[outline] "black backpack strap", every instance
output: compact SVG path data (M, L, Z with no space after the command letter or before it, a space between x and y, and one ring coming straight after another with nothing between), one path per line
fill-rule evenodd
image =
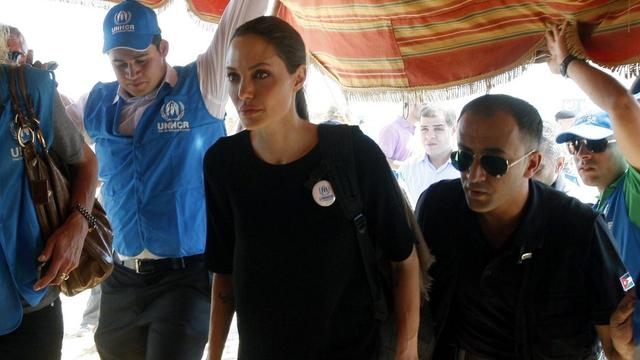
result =
M367 221L363 211L363 203L359 188L354 149L354 138L359 131L359 127L343 125L318 125L318 135L322 153L324 166L328 172L338 201L346 218L353 222L373 303L374 317L379 320L387 319L388 313L387 304L381 286L381 282L378 273L378 260L374 246L368 234Z

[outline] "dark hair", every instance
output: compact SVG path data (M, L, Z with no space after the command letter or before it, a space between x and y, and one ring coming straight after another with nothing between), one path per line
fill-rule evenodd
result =
M529 103L521 99L507 95L501 94L487 94L479 97L466 104L461 111L459 120L466 112L471 112L489 118L501 111L511 115L514 119L521 134L523 134L537 150L540 144L542 136L542 120L537 110Z
M162 40L162 36L159 34L155 34L157 35L153 35L151 43L153 45L159 50L160 50L160 44Z
M261 37L271 44L275 49L277 55L284 63L289 74L293 74L302 65L306 64L306 51L304 42L301 36L293 27L283 20L274 16L261 16L245 23L236 29L231 39L251 34ZM299 117L306 120L309 120L307 105L303 89L300 89L295 96L296 111Z

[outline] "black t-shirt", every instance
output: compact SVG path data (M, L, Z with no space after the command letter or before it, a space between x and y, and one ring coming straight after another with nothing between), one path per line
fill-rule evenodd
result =
M302 158L285 165L271 165L258 158L252 148L248 131L221 139L207 152L204 162L208 217L207 248L206 252L210 270L217 273L233 273L237 317L240 340L239 356L243 359L369 359L375 346L377 326L373 318L370 296L353 224L343 214L338 199L329 207L319 206L312 197L310 175L319 167L322 156L318 145ZM402 261L411 253L414 239L402 212L401 200L392 189L394 178L381 151L369 138L361 134L354 139L356 165L370 236L391 261Z
M612 243L611 235L602 219L587 206L553 189L534 181L530 181L530 192L522 219L509 244L501 251L494 253L479 227L476 214L468 208L459 179L434 184L421 196L417 208L417 216L427 242L437 260L430 272L434 279L430 305L437 325L442 332L436 348L436 358L451 358L443 355L455 346L490 358L505 359L521 358L546 359L580 359L589 356L596 344L595 325L607 325L611 314L624 294L620 279L627 273Z

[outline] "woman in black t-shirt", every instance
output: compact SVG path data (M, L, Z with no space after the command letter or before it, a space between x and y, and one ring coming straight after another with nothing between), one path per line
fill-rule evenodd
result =
M240 341L239 358L245 359L370 359L375 356L377 341L377 322L373 317L370 293L352 222L346 219L329 181L310 181L323 160L319 145L327 141L309 121L303 90L306 73L306 53L302 38L289 24L275 17L260 17L239 27L233 35L227 60L230 95L246 131L220 140L206 153L204 164L208 219L207 256L210 270L215 273L212 293L213 305L209 346L211 359L220 359L233 314L237 313ZM394 303L398 326L396 359L417 359L417 338L420 300L418 266L413 236L402 211L401 199L394 189L394 180L383 154L371 140L358 131L354 141L356 171L370 237L392 263L395 278Z

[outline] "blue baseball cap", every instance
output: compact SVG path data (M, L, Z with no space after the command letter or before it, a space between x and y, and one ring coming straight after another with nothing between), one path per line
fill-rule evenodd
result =
M104 42L103 51L105 53L115 48L125 48L140 51L147 49L151 44L154 36L161 33L157 20L157 16L153 10L137 1L131 0L126 0L112 7L104 18L103 27Z
M613 135L613 129L609 115L605 112L601 112L597 113L582 116L578 119L575 122L570 128L565 131L560 133L556 138L556 143L564 143L577 138L582 138L590 140L598 140L606 138Z

